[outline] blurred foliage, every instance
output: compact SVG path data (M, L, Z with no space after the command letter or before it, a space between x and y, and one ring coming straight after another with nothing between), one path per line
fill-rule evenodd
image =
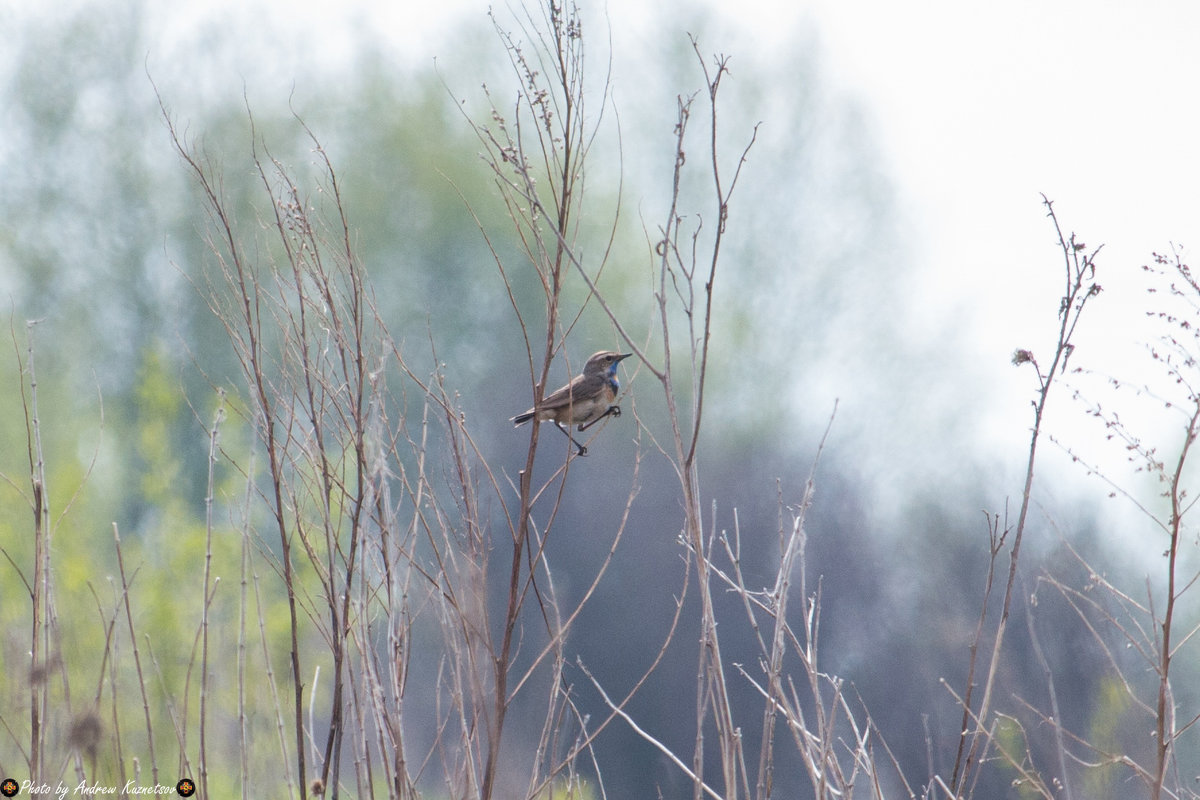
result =
M1128 721L1124 718L1131 704L1128 694L1119 681L1110 676L1101 681L1096 697L1086 737L1102 752L1113 753L1122 752L1121 730ZM1112 792L1112 788L1120 778L1119 770L1115 764L1108 764L1088 773L1084 785L1089 797L1100 798L1121 796Z
M240 225L251 231L269 212L250 161L252 151L311 178L312 202L323 203L312 147L296 118L314 130L340 175L355 241L386 322L414 364L442 362L485 451L501 454L524 441L505 421L528 404L530 380L512 309L479 227L505 259L518 252L465 113L482 120L489 112L476 86L497 67L484 24L460 30L461 44L433 70L401 70L368 31L344 72L301 74L292 97L263 95L225 69L254 33L201 33L164 54L150 38L154 12L138 2L93 3L20 18L1 93L6 111L0 155L0 295L10 302L12 346L0 369L0 541L11 563L0 564L0 665L8 677L27 675L29 598L15 572L29 579L32 546L25 416L29 385L18 364L32 335L50 496L59 648L80 706L100 681L107 624L116 619L116 647L128 647L111 523L119 526L162 773L173 783L181 730L197 718L198 679L194 672L207 547L216 584L210 618L214 703L233 709L244 635L248 669L286 683L287 620L269 543L243 554L237 534L246 478L223 463L217 468L213 535L204 530L208 429L224 401L221 445L246 465L253 442L227 337L201 295L211 256L200 200L170 147L148 72L177 124L211 159ZM898 507L880 508L866 460L893 459L896 476L929 462L996 502L971 454L957 452L956 432L973 420L967 410L909 420L910 451L874 453L858 431L891 424L955 381L927 345L908 343L896 304L904 283L896 204L861 109L828 89L812 40L786 66L755 63L736 73L744 105L728 109L721 133L740 154L754 121L766 119L743 180L755 186L732 209L730 249L720 273L705 476L720 493L712 524L742 533L748 574L771 575L780 497L794 501L835 395L848 396L849 416L819 479L810 558L823 583L829 663L852 677L884 733L900 732L904 763L925 767L920 715L933 714L938 731L952 730L956 712L937 679L960 679L965 646L978 613L987 546L961 497L935 486L903 496ZM604 285L635 318L647 313L645 283L669 171L655 159L669 147L669 127L645 130L668 116L681 85L692 85L683 34L659 55L646 54L644 90L616 102L635 110L603 126L589 187L586 262L599 261L612 215L620 214ZM638 674L662 633L645 609L670 609L677 586L677 503L662 461L645 466L629 544L579 624L579 654L616 686ZM586 525L629 490L630 431L614 425L586 465L606 480L566 486L562 528L579 536L547 543L567 597L608 547ZM630 709L663 724L667 743L688 742L687 724L670 725L694 659L686 653L668 662ZM610 796L643 795L652 780L665 787L678 777L615 727L598 745L630 768L608 778ZM1071 685L1095 741L1115 741L1123 708L1113 688L1076 657L1080 678ZM279 762L272 698L265 689L248 698L252 765ZM125 667L113 673L118 699L106 697L138 752L144 728L135 676ZM577 285L573 298L585 311L571 345L572 364L615 340ZM258 634L234 613L242 590L266 622L268 653L253 651ZM239 761L232 718L215 731L228 761ZM3 682L3 709L22 708L22 677ZM1037 672L1017 640L1013 681ZM0 765L12 772L19 759L7 736L0 739ZM687 210L701 231L715 223L714 209ZM528 274L513 281L520 302L537 295ZM71 714L60 696L53 723L64 737ZM214 795L236 794L231 777L213 774ZM1054 644L1088 653L1079 637L1061 636ZM774 91L775 70L786 72L789 91ZM659 412L647 403L636 408L653 425ZM896 670L913 681L897 697ZM1072 624L1065 611L1052 624L1056 631ZM313 653L326 650L311 630Z

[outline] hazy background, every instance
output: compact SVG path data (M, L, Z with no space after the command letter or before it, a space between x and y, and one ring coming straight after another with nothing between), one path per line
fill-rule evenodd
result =
M1015 346L1049 352L1061 286L1060 256L1038 192L1055 199L1064 227L1105 248L1099 260L1105 293L1082 330L1075 361L1118 374L1141 353L1144 288L1139 268L1154 252L1189 243L1200 212L1195 135L1200 116L1200 10L1192 3L1018 2L978 9L958 2L844 2L703 4L618 1L585 9L594 77L611 68L612 97L589 176L598 230L608 226L621 187L617 278L636 283L647 258L644 229L654 230L668 196L675 96L701 86L685 33L698 35L702 50L732 56L721 125L732 147L763 122L730 217L730 244L720 277L709 460L702 469L724 527L734 520L767 551L776 520L776 479L794 503L836 399L840 407L818 483L810 571L825 576L828 668L852 680L907 765L924 770L923 714L943 746L957 715L937 678L959 679L987 556L981 509L1000 511L1020 493L1033 376L1008 363ZM480 115L483 83L502 97L511 78L482 3L208 3L195 6L113 0L0 8L7 46L0 55L0 294L22 343L25 320L40 319L35 335L55 507L63 509L95 451L99 460L63 534L104 543L115 519L131 537L170 538L203 513L204 421L213 399L201 369L219 383L234 372L226 340L188 282L205 258L205 215L162 124L151 79L180 129L220 164L234 193L248 191L248 106L273 155L292 165L313 161L292 109L319 135L342 177L352 225L393 332L420 342L432 334L490 454L524 451L505 420L528 404L528 377L508 304L464 199L496 230L505 223L471 129L455 106ZM677 505L663 464L650 465L620 559L580 626L577 651L615 686L636 672L660 630L643 623L648 608L668 610L679 572ZM1119 546L1133 582L1161 547L1058 450L1046 446L1031 548L1053 565L1061 536L1078 538L1098 557ZM624 497L630 444L621 422L610 425L584 466L606 492L572 493L568 531ZM686 651L661 671L632 709L680 746L690 740L686 720L670 722L695 661ZM15 358L1 360L0 469L19 485L27 470ZM600 743L630 766L612 788L658 784L669 794L679 776L625 732L615 729ZM1081 671L1067 690L1084 716L1098 676L1087 670L1086 641L1065 610L1044 609L1047 626L1061 613L1060 657ZM548 555L567 574L587 575L608 544L581 536ZM1050 427L1081 447L1096 430L1063 392ZM0 540L18 542L28 516L15 492L0 493ZM570 348L574 363L617 341L597 318ZM1021 686L1022 643L1015 637L1012 685ZM83 559L65 583L96 579Z

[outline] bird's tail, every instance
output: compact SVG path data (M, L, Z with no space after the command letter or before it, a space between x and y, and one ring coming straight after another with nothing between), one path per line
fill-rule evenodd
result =
M511 420L514 426L518 426L532 419L535 412L529 411L513 417Z

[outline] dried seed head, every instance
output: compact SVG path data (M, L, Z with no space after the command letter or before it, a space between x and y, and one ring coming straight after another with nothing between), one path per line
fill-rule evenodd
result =
M1034 361L1033 355L1029 350L1017 348L1012 355L1012 364L1017 365Z
M102 725L98 716L92 712L88 712L77 717L72 724L67 737L68 745L74 749L90 753L95 751L100 739L102 731Z

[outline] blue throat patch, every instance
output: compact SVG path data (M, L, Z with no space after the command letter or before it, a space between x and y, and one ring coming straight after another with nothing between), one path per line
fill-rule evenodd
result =
M619 391L619 381L617 377L617 371L618 363L614 363L609 367L608 374L608 381L610 386L614 392Z

